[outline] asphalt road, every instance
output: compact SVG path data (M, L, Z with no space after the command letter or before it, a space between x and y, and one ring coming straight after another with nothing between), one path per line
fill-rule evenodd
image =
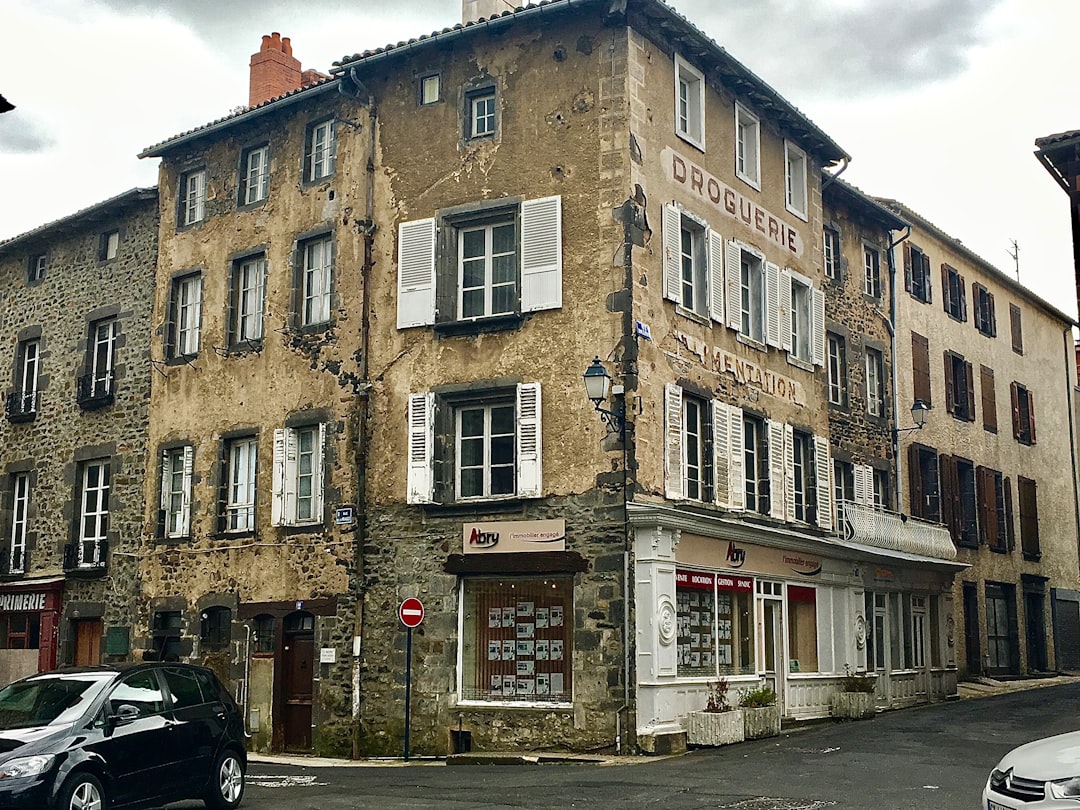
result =
M885 713L869 721L820 724L785 733L781 737L720 748L695 750L685 756L650 760L616 760L609 764L491 765L446 766L441 763L395 763L313 767L252 763L244 806L248 810L335 810L339 808L377 808L381 810L442 808L662 808L669 810L724 808L743 810L866 810L872 808L927 810L978 809L980 791L989 771L1008 749L1033 739L1080 728L1080 682Z

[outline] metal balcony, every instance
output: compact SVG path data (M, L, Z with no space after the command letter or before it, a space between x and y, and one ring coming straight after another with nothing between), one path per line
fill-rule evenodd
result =
M9 579L19 578L25 575L28 564L28 551L25 547L18 549L14 555L11 552L11 546L6 544L0 547L0 578Z
M77 379L76 394L77 403L83 410L91 410L108 406L114 402L114 393L115 379L113 374L110 372L104 376L89 374L81 376Z
M838 522L836 532L844 541L884 549L946 560L956 560L957 553L949 532L945 526L904 515L877 507L864 505L849 501L838 501L837 506Z
M13 391L7 395L5 403L5 413L8 420L12 422L26 422L31 421L35 418L38 407L38 391Z
M65 573L72 576L91 577L103 576L106 572L108 555L108 540L102 539L97 541L86 541L78 540L67 543L63 549L63 569Z

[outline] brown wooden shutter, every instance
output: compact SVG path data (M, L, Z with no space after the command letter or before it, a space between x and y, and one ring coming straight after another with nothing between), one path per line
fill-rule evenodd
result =
M994 471L980 465L977 469L977 494L979 506L979 520L982 530L981 536L983 541L993 549L998 548L999 544L997 512L996 513L997 500L994 483Z
M952 292L949 283L949 273L947 264L941 264L942 294L943 310L949 313Z
M912 255L910 243L904 242L904 270L905 290L909 292L912 288Z
M1020 507L1021 537L1022 550L1026 557L1037 559L1040 551L1038 524L1037 489L1035 480L1018 477Z
M968 421L975 422L975 395L973 379L973 364L970 362L964 362L964 369L966 380L967 408L966 417Z
M1021 315L1021 310L1014 304L1010 304L1010 319L1012 346L1014 352L1023 354L1023 345Z
M994 374L994 370L986 366L981 366L981 385L983 424L984 429L993 433L997 433L998 428L996 406L996 398Z
M928 255L922 254L922 266L923 280L925 292L925 301L928 303L932 302L931 267L931 262Z
M958 508L959 500L959 489L955 458L941 453L939 457L939 474L941 498L941 520L949 530L954 540L960 538L960 512Z
M945 379L946 409L948 413L954 413L956 405L955 399L954 372L953 353L946 351L944 354L944 373Z
M988 325L990 335L996 337L997 332L996 327L996 313L994 299L994 295L987 291L986 295L988 303L987 305Z
M1012 415L1013 432L1014 438L1019 440L1021 435L1021 423L1019 405L1019 396L1018 387L1015 381L1010 384L1010 391Z
M916 517L923 517L925 512L925 496L919 462L919 446L913 443L908 449L909 493L909 509L911 514Z
M921 399L928 407L932 406L929 348L928 338L913 332L912 336L912 363L914 390L914 399Z
M1028 404L1028 410L1029 432L1030 444L1035 444L1036 442L1035 415L1034 410L1033 393L1028 389L1026 393Z
M1005 522L1007 546L1010 551L1015 548L1015 536L1011 478L1005 477L1003 482Z

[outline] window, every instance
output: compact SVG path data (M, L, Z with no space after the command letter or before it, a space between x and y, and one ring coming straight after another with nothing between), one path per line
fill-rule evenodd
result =
M172 699L172 709L176 711L196 707L205 702L209 702L214 699L209 695L204 698L196 672L192 670L171 667L162 669L161 673L165 680Z
M1013 436L1019 442L1026 445L1032 445L1036 443L1034 406L1032 391L1015 381L1011 385L1011 395L1013 426Z
M114 229L103 233L99 236L98 253L98 260L103 262L115 259L118 253L119 235L119 230Z
M973 302L975 310L974 322L978 331L987 336L992 337L996 336L996 320L993 294L988 291L986 287L974 281L972 285Z
M785 139L785 158L786 170L785 174L786 204L787 210L805 220L808 212L808 197L807 180L808 174L806 153L801 149Z
M740 104L735 103L736 161L736 175L756 189L760 189L760 164L759 160L760 152L760 127L758 118L744 108Z
M973 368L971 363L965 360L963 356L947 350L944 354L945 364L945 378L946 408L955 418L965 421L975 421L975 396L973 380Z
M418 82L419 102L420 105L427 105L436 103L441 99L440 90L440 74L436 73L420 77Z
M906 242L904 253L905 261L905 287L915 299L928 304L931 300L931 269L929 257L919 248Z
M274 616L267 614L260 614L253 619L253 640L255 653L274 653L276 646L276 622Z
M855 503L855 467L852 463L833 458L833 502L835 511L834 518L835 525L840 526L843 519L843 502Z
M321 424L275 430L272 490L272 524L279 526L314 524L323 522L323 458L325 439L325 426Z
M305 166L304 177L306 182L316 182L334 174L336 166L336 125L334 119L327 119L308 126L305 150Z
M747 511L768 515L770 511L769 494L770 482L768 442L765 421L759 418L747 415L743 419L745 487L745 507Z
M967 321L966 295L964 278L957 270L943 263L941 267L943 302L944 311L957 321Z
M16 354L16 371L15 388L7 397L7 417L13 421L31 420L36 413L38 405L38 388L41 342L38 338L19 341Z
M25 472L11 474L12 502L12 510L11 527L6 565L7 572L13 574L26 572L26 561L30 495L30 474Z
M78 491L77 496L79 525L77 532L76 563L77 567L89 567L103 563L109 528L110 463L106 460L95 460L81 463L78 468Z
M202 221L205 216L206 190L206 169L201 169L181 174L179 187L180 191L180 222L182 226L189 226Z
M257 454L257 440L254 436L228 440L224 445L224 466L222 478L224 491L222 519L224 532L244 532L254 530Z
M194 447L189 445L181 447L167 449L162 452L161 495L160 507L163 521L160 534L167 538L185 538L190 536L190 520Z
M269 183L269 148L266 144L245 150L242 154L241 164L240 193L239 204L242 206L253 205L266 199L268 195Z
M333 241L331 236L324 236L302 243L300 247L302 255L300 323L303 327L330 323L333 277Z
M152 641L156 660L163 661L178 661L181 653L181 640L182 616L180 611L154 611L152 625Z
M950 531L952 538L957 545L975 548L979 543L979 518L978 514L976 468L970 461L962 458L942 455L939 460L942 482L943 521Z
M164 697L155 672L151 670L143 670L123 677L110 694L108 714L117 714L121 705L132 706L138 710L138 717L143 718L163 713L165 708Z
M42 621L41 613L13 613L5 615L0 615L0 649L39 649L40 641L40 628Z
M787 589L788 651L791 658L788 669L793 672L818 672L817 641L816 590L812 587L788 584Z
M38 253L30 256L28 262L27 279L30 284L34 284L40 282L45 278L47 266L47 253Z
M398 253L398 329L437 323L441 331L467 333L518 326L522 313L562 307L561 198L557 196L518 202L501 200L446 210L439 217L403 223L399 226Z
M167 334L168 342L167 353L173 359L197 355L200 347L202 290L202 276L197 273L173 279L170 291L169 321Z
M564 574L543 577L507 577L499 579L468 577L462 579L460 699L470 701L523 701L539 703L571 703L573 694L572 685L573 662L572 629L574 621L573 578Z
M678 569L676 573L677 656L677 674L681 677L723 676L752 674L756 673L754 653L753 578Z
M705 148L704 133L705 80L703 74L689 64L676 53L675 58L675 112L676 134L702 150Z
M766 305L765 282L765 262L761 257L745 250L739 250L738 260L740 285L740 311L739 330L742 335L761 344L765 342L765 309Z
M881 509L889 509L892 503L891 496L891 488L889 484L889 472L885 470L873 469L871 473L872 501L874 506Z
M227 607L216 606L203 609L201 616L200 643L202 651L206 652L227 650L231 639L231 610Z
M909 445L908 458L910 513L914 516L938 523L941 515L940 502L938 453L934 450L915 443Z
M723 322L723 242L721 236L708 228L704 221L686 212L675 204L665 204L664 209L664 297L675 302L685 312Z
M928 407L932 407L932 396L930 366L929 345L927 338L912 331L911 335L912 345L912 359L913 399L922 400Z
M493 136L496 132L497 119L496 114L496 92L493 86L471 92L466 95L467 115L466 137L470 139Z
M1010 551L1014 543L1011 513L1011 497L1006 498L1007 481L999 471L980 466L976 468L976 496L979 506L978 520L981 540L989 546L992 551L1003 553Z
M793 491L794 495L793 506L793 519L809 523L815 522L816 502L816 479L814 467L814 448L812 435L796 431L793 435Z
M685 498L693 500L711 500L710 464L707 459L706 440L706 427L709 417L708 402L689 395L684 395L682 420L683 430L683 491Z
M882 417L886 416L885 401L885 380L883 354L881 350L867 347L865 360L866 366L866 403L867 413L873 416Z
M1025 560L1036 561L1041 560L1038 518L1037 487L1036 481L1023 477L1017 477L1019 496L1021 539L1022 552Z
M745 509L747 492L753 502L750 509L756 509L763 496L758 478L762 451L755 443L760 434L755 432L747 446L744 434L745 424L742 410L723 402L693 395L678 385L668 383L665 387L665 417L666 445L664 471L666 497L673 500L691 499L714 504L726 509L739 510ZM745 463L753 465L747 471Z
M880 263L880 254L877 249L869 246L864 246L864 270L863 291L865 295L876 299L880 298L881 292Z
M814 363L814 323L813 318L814 292L807 278L791 272L787 282L782 277L780 284L790 284L790 356L808 363Z
M828 345L828 400L830 404L842 406L847 405L847 389L846 344L844 338L830 332L827 337Z
M995 382L993 369L986 366L981 366L981 391L983 422L984 430L993 433L997 433L998 427L997 419Z
M1021 315L1021 311L1019 307L1014 304L1010 304L1010 320L1012 349L1016 353L1023 354L1023 341Z
M825 277L838 281L842 279L842 259L839 230L826 226L823 230L823 252Z
M264 317L265 283L267 272L267 262L264 254L237 261L234 265L230 292L232 301L229 333L231 345L242 344L248 348L254 348L264 337Z
M118 333L118 322L114 317L90 323L88 349L88 361L89 373L80 377L77 383L77 398L80 406L86 409L95 408L112 402L115 388L114 372L115 352Z
M539 497L541 492L541 395L539 382L475 392L468 390L411 394L409 404L408 477L408 503L418 503Z

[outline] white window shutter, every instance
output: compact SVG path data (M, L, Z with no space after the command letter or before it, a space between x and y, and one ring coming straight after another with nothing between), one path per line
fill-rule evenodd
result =
M162 451L161 466L160 497L160 508L167 512L170 505L169 493L171 484L171 471L170 454L169 450Z
M681 304L681 264L680 260L681 252L681 214L679 208L673 204L668 203L663 206L662 238L663 254L663 297Z
M744 510L746 503L745 475L746 477L745 462L744 430L742 409L734 406L728 406L729 416L729 441L730 455L729 478L730 508L734 510Z
M741 249L735 241L729 239L724 247L725 267L727 325L736 331L741 331L742 313Z
M867 465L855 465L853 469L853 479L854 499L856 504L867 506L873 505L873 489L872 484L873 476L871 467Z
M312 520L320 523L323 522L324 500L324 470L326 435L326 423L321 423L318 427L317 443L312 463Z
M730 444L730 416L727 404L715 399L712 403L713 419L713 429L712 454L715 486L715 501L717 505L726 508L730 508L730 458L732 451Z
M709 300L709 313L712 320L720 323L724 323L724 288L725 284L724 273L724 244L722 236L718 233L710 229L707 233Z
M538 498L542 496L542 453L541 430L541 386L538 382L517 385L517 496L524 498Z
M795 518L795 480L794 457L794 438L792 425L784 425L784 442L783 446L784 460L785 520L792 522Z
M181 512L179 527L180 535L186 537L191 535L191 502L193 479L194 446L188 445L183 448L183 470L182 479Z
M521 207L521 309L526 312L562 308L562 257L561 196L554 196L523 201Z
M202 303L202 296L203 280L200 275L195 281L193 287L193 304L192 302L193 314L192 321L195 334L194 337L194 349L197 353L201 348Z
M765 301L766 323L765 338L768 345L778 348L782 347L781 336L780 284L780 275L779 268L775 263L765 262Z
M682 388L677 385L668 383L665 388L665 496L669 499L681 501L684 497L683 462Z
M297 432L293 429L285 429L284 496L284 510L283 525L295 525L297 516L298 472L298 443Z
M432 465L434 435L434 394L430 392L410 394L408 404L408 449L407 502L413 504L432 503L434 484Z
M813 363L818 366L824 366L826 358L826 334L825 295L823 290L816 288L812 288L812 320L813 324L812 339Z
M785 473L784 450L785 424L767 419L768 443L768 461L770 485L770 517L784 520L786 515L785 502Z
M417 326L434 324L435 314L435 218L400 223L398 242L398 307L397 328L402 329Z
M788 352L792 351L792 292L791 273L786 267L779 271L779 308L780 330L780 348Z
M820 436L814 436L817 507L817 516L816 523L819 528L828 531L832 531L832 506L831 463L828 439Z
M286 429L275 429L273 439L272 480L271 521L272 525L277 526L285 525L286 451Z

